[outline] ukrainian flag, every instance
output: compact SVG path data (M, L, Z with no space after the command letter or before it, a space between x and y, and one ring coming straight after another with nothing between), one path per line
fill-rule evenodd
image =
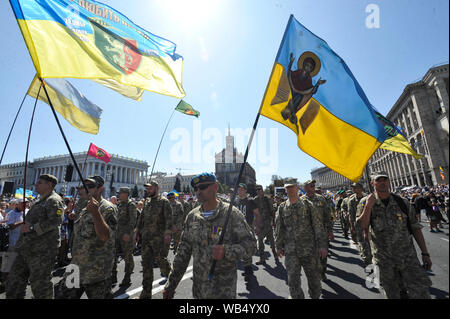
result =
M343 60L329 47L327 43L308 30L291 15L277 55L261 108L261 114L288 127L297 134L297 144L305 152L336 172L355 182L359 181L368 160L387 137L385 132L364 92Z
M375 112L377 116L384 127L386 135L387 135L386 139L380 147L384 149L396 152L404 153L410 155L412 155L415 159L419 159L423 158L423 155L416 153L409 143L406 138L401 131L396 125L376 111Z
M46 79L45 83L48 94L56 111L62 115L71 125L84 132L92 134L97 134L99 129L100 119L102 109L90 101L85 97L72 85L64 79ZM43 89L39 90L41 83L36 75L27 93L29 95L34 98L37 98L39 92L39 99L45 103L50 104Z
M182 87L182 69L183 61L182 57L175 53L176 45L172 42L152 34L136 25L119 12L101 3L91 0L10 0L10 2L39 78L72 78L95 79L110 79L122 84L178 98L183 98L185 93Z

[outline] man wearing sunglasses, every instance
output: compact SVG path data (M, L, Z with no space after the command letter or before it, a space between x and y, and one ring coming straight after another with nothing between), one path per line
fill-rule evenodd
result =
M163 299L172 299L177 286L184 274L192 255L193 259L193 297L197 299L236 299L237 279L237 260L247 258L253 254L256 248L256 242L243 215L237 208L233 206L222 245L218 245L219 238L225 225L225 219L230 205L217 198L218 186L215 175L208 173L202 173L192 179L191 184L201 205L191 211L186 218L178 250L173 263L173 270L170 274L163 293ZM217 262L213 277L209 279L209 273L213 259Z
M69 288L67 284L68 272L57 285L55 291L55 297L59 299L79 299L85 291L88 299L107 299L112 298L112 289L111 277L113 266L115 259L115 235L117 227L117 221L118 215L117 208L113 204L102 197L102 193L104 189L104 179L100 176L93 176L83 180L88 190L89 200L86 207L78 214L74 223L74 237L72 249L72 264L79 268L80 280L80 287Z
M55 259L57 255L60 239L60 226L63 219L64 203L62 199L53 189L58 182L57 177L47 174L39 176L35 186L36 191L40 196L39 201L35 203L27 213L25 223L20 226L20 236L15 247L17 254L6 282L6 299L24 299L28 280L30 281L31 289L35 299L52 299L53 295L52 272Z
M163 277L168 277L171 270L171 266L167 258L164 246L170 244L172 232L172 209L169 200L159 194L159 184L155 181L151 181L144 185L148 196L145 201L143 210L139 218L138 224L135 236L135 242L142 238L141 248L142 252L143 282L142 283L143 289L140 295L139 299L152 299L153 271L153 265L155 261L159 266Z

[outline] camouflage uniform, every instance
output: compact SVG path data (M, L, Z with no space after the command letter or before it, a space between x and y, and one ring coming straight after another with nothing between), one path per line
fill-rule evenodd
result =
M356 194L350 196L348 205L349 209L349 220L355 225L356 237L360 252L360 255L366 265L372 264L372 256L369 241L364 239L363 231L360 226L360 225L356 223L356 219L357 207L359 202L362 198L367 196L363 194L359 199Z
M327 249L329 244L329 239L328 234L333 231L332 224L332 219L330 210L327 202L324 196L316 194L312 198L305 195L301 197L312 202L319 213L319 217L326 233ZM325 277L327 265L327 258L321 259L319 256L319 262L321 270L321 273L323 280Z
M79 267L80 279L80 288L68 288L66 282L70 273L66 273L62 279L55 288L55 297L58 299L79 299L85 291L89 299L108 299L112 298L111 285L111 275L115 257L115 236L117 227L118 215L117 209L115 205L103 198L99 202L99 211L110 230L108 241L99 240L95 230L92 214L88 212L86 207L83 209L78 217L74 222L74 234L75 234L72 251L72 264Z
M129 276L133 272L134 268L133 248L134 227L136 223L136 219L137 213L136 204L132 200L128 199L127 201L120 201L117 207L118 209L118 223L117 228L115 245L116 249L115 258L115 262L113 268L112 275L116 277L117 275L117 264L119 255L118 252L120 248L121 253L122 252L125 263L125 276ZM128 242L125 242L123 239L124 234L129 236Z
M259 254L262 260L264 257L264 247L265 249L264 240L266 236L270 243L270 246L273 252L275 257L277 256L275 250L275 244L274 240L272 224L273 218L273 205L270 199L266 196L260 197L255 197L254 200L258 208L259 218L259 224L256 226L259 231L257 235L258 239L258 248Z
M431 285L431 281L426 274L419 261L412 241L412 237L407 227L407 219L409 218L411 229L414 231L423 228L417 220L415 212L411 209L408 201L403 199L408 210L408 216L404 214L394 198L390 195L387 207L382 201L375 192L376 200L372 210L369 227L370 235L370 243L375 264L379 267L380 281L388 298L400 299L400 295L401 287L405 287L408 293L408 298L430 299L429 289ZM363 197L358 205L357 212L357 217L362 214L367 197Z
M60 226L63 219L64 203L61 198L56 192L52 191L50 194L42 198L31 207L26 216L26 222L33 225L34 230L28 233L22 233L19 238L15 247L16 257L6 281L6 299L24 299L28 280L30 281L31 289L35 299L53 299L52 271L60 242Z
M166 257L162 256L162 252L164 245L164 236L172 234L172 210L168 199L159 195L153 198L147 198L138 223L138 230L142 238L142 249L143 285L143 290L141 294L141 298L151 298L151 293L153 281L153 264L156 260L164 277L168 276L171 270L171 267Z
M184 224L184 220L185 220L188 213L193 209L192 205L188 202L186 201L184 201L180 204L182 204L184 213L183 222Z
M343 198L340 202L340 206L338 203L339 214L340 222L343 232L344 237L348 237L349 228L348 217L346 216L348 211L347 204L348 197L345 198Z
M193 297L197 299L236 299L237 279L237 261L252 255L256 248L256 242L245 219L239 210L233 206L224 239L225 254L224 259L217 261L213 278L210 281L208 277L213 259L213 245L217 244L224 224L229 205L218 199L219 203L212 215L206 218L202 216L203 211L202 207L197 207L188 214L183 230L179 247L173 263L173 269L166 284L165 289L174 292L186 270L192 255L193 259Z
M172 236L174 243L174 254L177 250L177 246L178 247L181 235L185 215L183 207L183 205L175 200L174 202L170 202L170 205L172 209L172 221L173 227L177 229L172 235Z
M326 249L327 244L326 239L326 234L320 217L320 213L316 207L307 198L303 198L293 205L289 199L280 205L276 214L276 227L275 234L277 251L283 249L286 256L285 264L288 276L288 283L291 297L294 299L304 299L304 294L301 287L301 269L303 266L308 282L309 294L312 299L318 299L321 294L321 277L318 262L318 248Z

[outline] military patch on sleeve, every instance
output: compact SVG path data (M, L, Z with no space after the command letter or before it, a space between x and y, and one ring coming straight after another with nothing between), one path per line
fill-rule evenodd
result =
M58 209L56 213L57 213L58 216L61 216L63 213L64 212L60 209Z
M114 208L111 206L107 208L106 211L106 212L111 213L115 212L114 211Z

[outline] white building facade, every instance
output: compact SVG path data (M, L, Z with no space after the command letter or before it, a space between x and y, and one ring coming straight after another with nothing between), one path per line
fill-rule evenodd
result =
M87 152L74 153L75 159L82 175L85 178L89 176L97 175L102 176L105 180L105 191L104 196L109 197L116 194L117 190L121 187L130 187L131 191L137 185L139 194L143 194L144 189L143 184L146 182L148 166L147 162L122 156L112 153L110 162L106 163L91 156L87 156ZM66 173L67 166L73 163L69 154L64 155L48 156L35 159L27 165L27 189L34 190L34 186L39 176L43 174L49 174L53 175L58 179L58 183L55 188L56 192L71 196L75 194L76 187L81 184L79 174L74 166L72 177L70 181L64 181ZM19 187L23 187L23 179L24 163L14 163L0 166L0 185L4 186L6 182L14 182L14 190Z

